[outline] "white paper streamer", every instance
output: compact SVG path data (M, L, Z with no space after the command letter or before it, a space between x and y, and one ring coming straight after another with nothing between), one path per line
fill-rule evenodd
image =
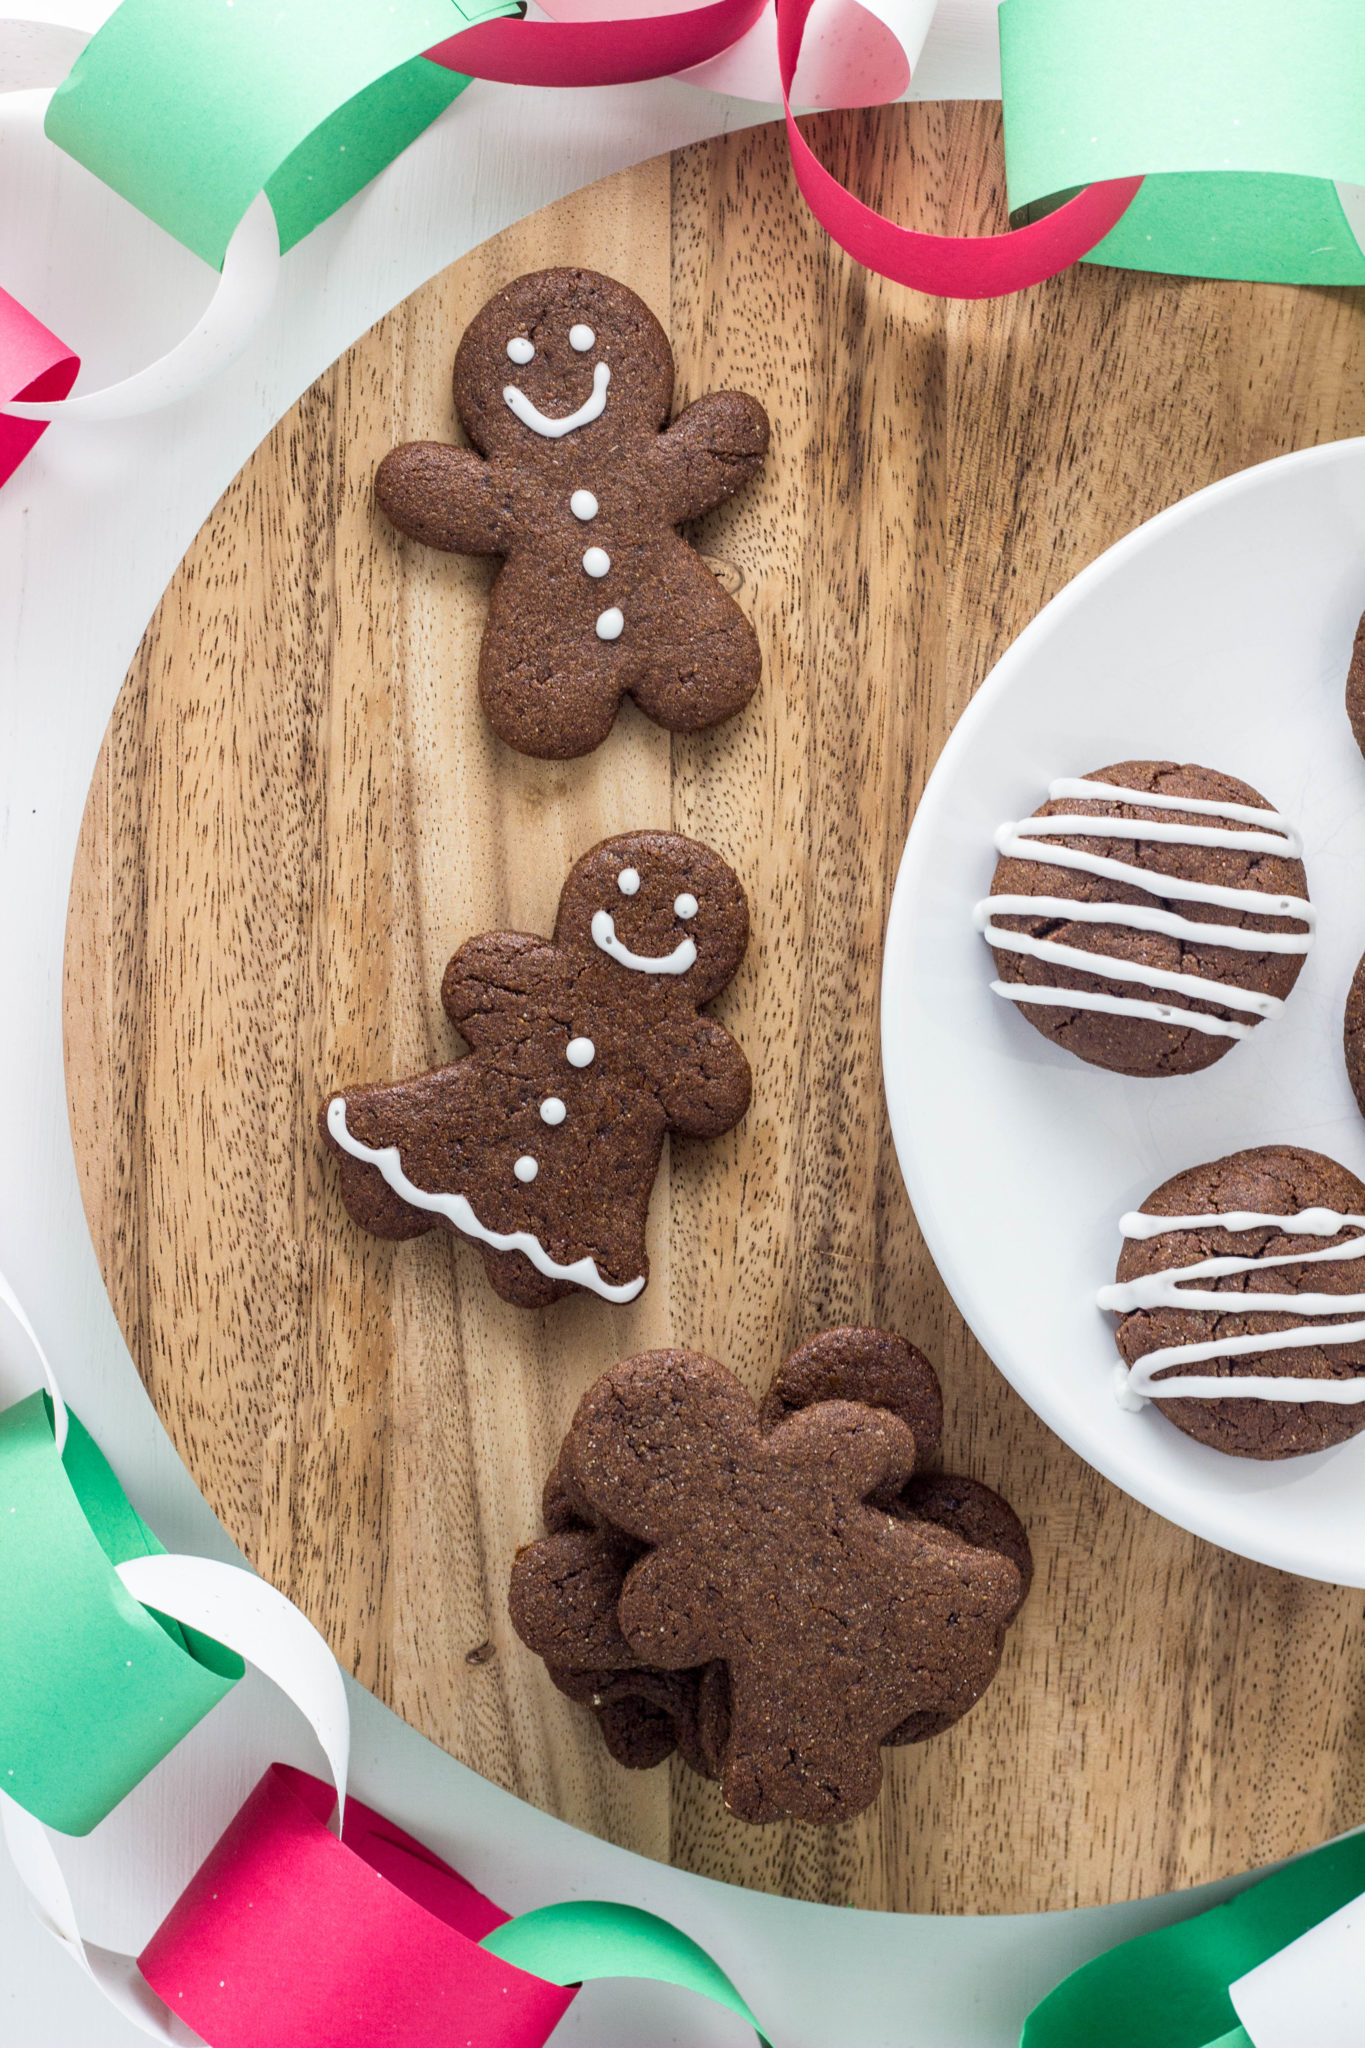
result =
M239 1567L188 1555L162 1554L135 1558L115 1567L124 1586L138 1602L205 1634L232 1649L272 1680L308 1720L327 1758L338 1793L337 1832L343 1811L349 1755L349 1714L339 1666L323 1638L295 1605L261 1578Z
M17 1871L27 1891L36 1918L119 2011L145 2034L174 2048L199 2048L200 2039L164 2005L144 1980L132 1956L86 1943L80 1934L70 1894L46 1828L4 1792L0 1790L0 1828Z
M64 1450L68 1431L67 1409L53 1370L34 1329L20 1301L4 1275L0 1272L0 1300L8 1309L28 1339L37 1359L53 1405L54 1434L57 1453L60 1458Z
M1359 2048L1365 2043L1365 1897L1357 1897L1228 1987L1229 1995L1238 2018L1256 2048Z

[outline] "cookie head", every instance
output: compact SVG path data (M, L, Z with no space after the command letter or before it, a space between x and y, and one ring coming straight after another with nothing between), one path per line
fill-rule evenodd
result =
M559 447L611 449L630 437L655 434L668 420L673 390L673 359L667 336L645 303L617 281L583 268L560 268L531 273L512 282L484 306L464 334L454 362L454 397L461 424L479 451L533 463Z
M561 896L555 943L587 947L631 977L666 977L697 1004L707 1001L730 982L743 956L749 930L747 900L737 876L719 856L701 844L670 833L632 833L602 842L575 864Z

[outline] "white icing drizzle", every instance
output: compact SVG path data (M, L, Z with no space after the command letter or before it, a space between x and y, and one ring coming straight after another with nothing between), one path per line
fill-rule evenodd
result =
M598 501L592 492L584 488L579 488L572 493L569 506L574 517L581 522L590 521L597 516L599 509Z
M1040 896L1009 895L986 898L975 906L972 921L991 947L1156 991L1164 990L1268 1019L1283 1010L1283 999L1244 990L1205 975L1146 967L1106 951L1091 952L1026 932L1009 932L992 921L999 916L1042 916L1155 932L1206 948L1269 953L1307 953L1317 917L1308 900L1166 876L1097 853L1048 843L1060 838L1144 840L1298 858L1303 844L1295 827L1277 813L1249 805L1150 793L1083 778L1060 778L1049 784L1049 801L1096 799L1188 814L1182 821L1141 820L1074 813L1004 823L994 835L1000 855L1071 869L1135 887L1167 900L1207 903L1226 910L1296 920L1307 931L1258 933L1218 920L1200 922L1161 908ZM1017 1004L1071 1009L1147 1019L1220 1037L1245 1038L1255 1026L1144 998L996 981L992 992ZM1259 824L1261 831L1188 822L1193 816Z
M538 1171L538 1163L533 1155L523 1154L514 1163L513 1171L517 1181L527 1185L536 1178Z
M697 898L689 892L684 892L676 898L673 906L676 915L681 919L688 920L696 915L699 907Z
M619 638L623 630L624 620L622 611L615 606L601 612L596 621L595 629L598 638L604 641L613 641Z
M595 1057L595 1046L593 1041L585 1036L578 1036L571 1039L566 1046L566 1058L569 1064L578 1069L583 1069L590 1065Z
M571 347L577 352L582 353L592 348L596 339L595 331L585 323L576 323L569 329L569 339Z
M582 565L586 575L599 580L609 573L611 566L611 561L607 551L599 546L592 546L587 549L582 558Z
M1090 992L993 981L990 985L993 992L1002 998L1027 1005L1087 1010L1106 1014L1145 1017L1160 1022L1198 1030L1206 1035L1240 1039L1249 1036L1252 1026L1189 1010L1182 1006L1116 996L1100 991Z
M617 879L618 890L625 896L634 896L640 888L640 874L634 867L627 867L620 872Z
M519 367L523 367L532 361L536 352L533 344L525 337L512 337L506 344L506 353L510 360Z
M653 974L683 974L693 966L697 957L697 950L692 938L684 938L670 953L660 956L643 956L630 951L616 936L613 917L606 910L597 910L591 920L591 935L598 948L625 967Z
M562 417L552 418L543 414L515 385L504 387L502 395L505 403L519 421L543 437L557 439L600 417L605 409L611 372L607 364L600 362L594 366L592 393L576 411Z
M1125 1238L1145 1241L1170 1234L1215 1229L1236 1233L1266 1228L1278 1234L1330 1237L1349 1229L1358 1233L1341 1244L1328 1244L1316 1250L1265 1255L1223 1254L1109 1285L1097 1291L1098 1306L1117 1314L1162 1307L1208 1313L1273 1314L1326 1317L1365 1311L1365 1293L1230 1293L1189 1285L1193 1282L1279 1267L1348 1262L1365 1256L1365 1218L1317 1207L1286 1215L1245 1211L1169 1217L1138 1211L1123 1215L1119 1226ZM1148 1399L1254 1399L1351 1405L1365 1400L1365 1373L1346 1380L1319 1380L1296 1376L1219 1376L1187 1374L1157 1381L1155 1376L1169 1367L1282 1350L1365 1341L1365 1320L1321 1325L1300 1322L1284 1330L1224 1337L1155 1349L1115 1374L1115 1396L1126 1409L1140 1409Z
M482 1224L464 1195L426 1191L412 1184L403 1170L398 1146L372 1148L353 1136L347 1127L345 1097L335 1097L328 1108L328 1130L337 1144L352 1156L376 1167L388 1186L412 1207L446 1217L460 1232L499 1251L520 1251L545 1277L569 1281L617 1304L633 1300L645 1286L644 1275L616 1287L604 1280L590 1255L567 1265L554 1260L534 1234L523 1229L503 1234Z

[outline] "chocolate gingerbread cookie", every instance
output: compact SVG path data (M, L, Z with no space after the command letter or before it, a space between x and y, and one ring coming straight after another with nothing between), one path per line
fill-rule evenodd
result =
M1266 1145L1176 1174L1120 1222L1124 1241L1115 1284L1100 1290L1099 1303L1120 1316L1115 1338L1124 1364L1117 1372L1116 1391L1123 1406L1141 1408L1148 1399L1184 1432L1222 1452L1259 1459L1282 1459L1340 1444L1365 1425L1365 1185L1331 1158L1297 1147Z
M1002 826L995 837L1000 855L990 897L976 906L976 922L993 951L999 979L991 986L1044 1035L1089 1063L1138 1078L1187 1074L1209 1066L1284 1006L1311 944L1313 924L1298 833L1254 788L1210 768L1157 761L1129 761L1052 783L1047 801L1032 817Z
M695 1674L696 1709L670 1700L671 1734L687 1760L721 1777L727 1805L743 1819L843 1820L872 1800L880 1782L879 1746L925 1739L964 1714L990 1682L1031 1571L1026 1537L1005 1502L972 1482L912 1478L918 1449L910 1414L936 1443L942 1413L935 1376L918 1352L883 1332L841 1328L804 1345L779 1373L761 1412L724 1368L695 1354L657 1351L619 1365L584 1396L546 1496L548 1537L520 1552L512 1573L511 1612L518 1634L560 1674L596 1666L647 1674ZM600 1709L607 1695L601 1683L578 1691ZM906 1491L893 1513L880 1503Z
M479 693L491 725L507 744L534 757L570 758L590 752L607 736L624 694L669 731L692 732L727 719L746 704L760 677L760 654L754 627L675 528L724 503L758 472L767 449L770 428L763 407L746 393L723 391L698 398L669 425L675 369L668 338L648 307L623 285L590 270L560 267L517 278L483 307L460 341L454 368L454 406L473 451L428 441L399 447L383 460L376 477L377 501L397 528L436 549L503 558L492 592L480 658Z
M342 1198L355 1221L378 1236L402 1240L440 1226L479 1245L494 1290L518 1305L539 1307L579 1287L616 1303L632 1300L647 1282L644 1226L665 1132L710 1138L733 1128L748 1107L751 1075L741 1048L724 1028L698 1011L731 981L746 947L749 917L744 892L733 871L710 848L676 835L639 831L603 842L577 861L562 890L553 940L516 932L492 932L467 941L447 965L441 993L446 1012L473 1050L468 1057L404 1081L353 1086L323 1104L321 1129L340 1165Z

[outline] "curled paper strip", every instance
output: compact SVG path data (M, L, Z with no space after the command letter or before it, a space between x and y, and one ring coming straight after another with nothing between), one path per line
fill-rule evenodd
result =
M340 1841L325 1825L333 1804L332 1788L306 1774L276 1763L264 1776L138 1960L144 1976L161 1999L216 2048L252 2048L287 2039L291 2048L341 2048L341 2044L397 2041L409 2048L444 2048L456 2040L476 2048L541 2048L574 1996L487 1953L478 1942L506 1916L412 1837L353 1799Z
M49 400L65 398L79 370L79 358L12 296L0 289L0 404L17 399ZM29 453L44 430L43 425L0 416L0 485L6 481Z
M1365 283L1365 256L1357 239L1365 174L1365 17L1357 0L1198 0L1143 0L1004 0L999 17L1010 204L1019 218L1092 181L1146 173L1141 196L1091 257L1099 263L1179 274L1325 285Z
M266 195L260 193L250 206L232 237L214 296L195 328L165 355L136 373L103 388L66 397L54 392L55 402L6 404L4 411L17 419L47 422L60 418L115 421L162 408L189 396L227 369L244 351L265 318L274 299L280 263L280 249L275 219ZM0 419L0 435L9 429Z
M244 1669L237 1656L211 1640L143 1607L123 1586L115 1567L124 1561L158 1554L162 1548L128 1501L108 1465L73 1413L63 1455L57 1453L50 1400L40 1392L0 1413L0 1641L4 1646L0 1707L0 1789L35 1817L64 1832L83 1835L110 1811L228 1691Z
M1271 1873L1223 1905L1113 1948L1072 1974L1035 2008L1024 2025L1022 2048L1242 2048L1247 2039L1238 2014L1254 2025L1259 1991L1265 2008L1283 2009L1273 1977L1261 1967L1365 1893L1365 1835L1364 1831L1325 1846ZM1356 2048L1365 2036L1365 2013L1357 1920L1324 1929L1316 1962L1323 1972L1336 1968L1336 1986L1355 1985L1348 2031L1338 2038L1315 2030L1313 1992L1299 1972L1301 2026L1294 2035L1254 2034L1256 2048ZM1306 1946L1302 1959L1306 1967L1313 1949Z

